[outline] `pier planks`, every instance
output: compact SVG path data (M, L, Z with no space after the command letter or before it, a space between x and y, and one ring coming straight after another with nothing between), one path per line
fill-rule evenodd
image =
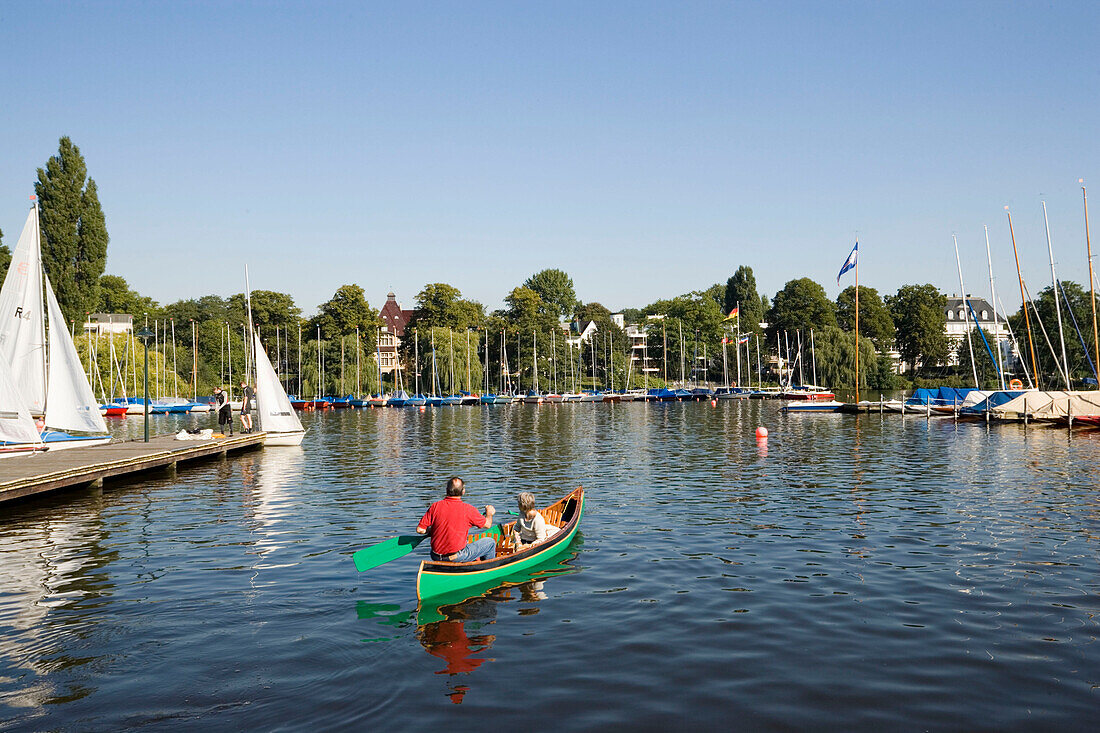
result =
M61 489L82 487L104 479L127 476L188 461L262 447L267 434L255 433L202 441L178 441L172 436L158 436L147 442L131 441L22 456L13 456L0 459L0 503Z

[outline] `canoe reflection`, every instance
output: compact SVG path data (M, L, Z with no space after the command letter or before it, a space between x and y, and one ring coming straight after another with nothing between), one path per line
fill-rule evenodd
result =
M583 546L583 538L578 534L569 552L540 567L519 573L515 577L484 590L467 589L454 596L438 597L427 603L420 603L415 612L416 637L427 653L443 661L443 668L434 673L448 676L446 695L456 704L461 704L465 695L470 689L470 675L492 657L486 656L498 636L488 632L506 603L517 601L516 616L527 616L539 613L538 603L548 598L546 584L557 576L576 573L581 569L572 565ZM368 620L395 629L404 629L414 623L414 614L396 604L376 603L357 601L357 615L362 620ZM397 639L408 631L401 631L399 635L362 639L371 642Z

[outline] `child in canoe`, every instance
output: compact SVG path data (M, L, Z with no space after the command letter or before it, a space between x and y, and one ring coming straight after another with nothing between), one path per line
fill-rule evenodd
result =
M532 544L543 541L557 533L559 528L547 523L542 515L535 507L535 497L529 492L521 492L517 497L519 512L519 517L515 523L512 536L514 546L519 549Z

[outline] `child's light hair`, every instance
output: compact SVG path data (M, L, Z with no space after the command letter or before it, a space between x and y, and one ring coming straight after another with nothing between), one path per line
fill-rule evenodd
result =
M524 514L529 511L535 508L535 498L531 492L520 492L517 498L520 512Z

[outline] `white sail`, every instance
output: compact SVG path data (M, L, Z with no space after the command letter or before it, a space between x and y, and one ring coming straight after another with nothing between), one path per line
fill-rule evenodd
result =
M25 407L34 415L42 415L46 402L46 361L41 262L37 213L33 208L29 214L13 254L7 274L0 292L0 368L9 370L10 380Z
M257 378L256 387L257 416L259 430L270 433L288 433L303 432L303 427L294 410L265 352L258 336L253 334Z
M46 278L46 294L49 323L49 372L45 419L46 426L53 429L106 433L107 429L95 397L83 369L52 288Z
M20 398L18 392L10 380L7 368L0 368L0 442L21 443L35 443L40 441L40 434L29 412Z

